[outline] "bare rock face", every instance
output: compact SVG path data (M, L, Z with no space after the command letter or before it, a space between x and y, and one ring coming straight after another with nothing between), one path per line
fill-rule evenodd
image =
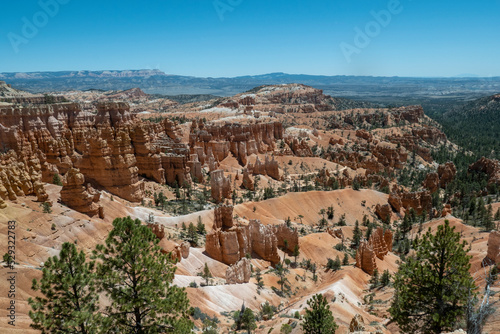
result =
M377 267L376 266L375 257L375 253L371 246L365 241L361 241L360 245L356 253L356 266L364 271L369 274L373 276L374 271Z
M488 184L500 184L500 161L487 158L483 157L473 164L469 166L469 171L475 171L482 172L488 174L489 178Z
M171 257L174 261L179 262L183 259L188 258L190 250L190 246L189 242L183 242L179 244L171 240L164 238L159 242L159 245L162 253L167 254L171 254Z
M255 165L248 163L248 170L252 172L253 175L266 175L271 177L276 180L280 180L281 178L279 172L279 167L278 162L274 160L274 155L271 161L269 158L266 154L265 158L265 162L261 162L257 156L256 160Z
M241 187L248 190L253 191L255 190L254 183L254 182L250 176L247 169L245 168L243 171L243 177Z
M392 214L392 209L390 205L388 204L383 205L377 204L375 210L376 215L383 221L386 222L389 217L389 220Z
M234 226L232 219L233 206L220 206L216 210L213 229L206 237L206 243L205 248L208 255L216 260L230 265L237 262L248 254L254 252L262 258L275 264L279 262L280 258L278 254L278 240L275 234L274 227L262 225L259 221L250 221L249 225ZM293 232L290 237L291 243L293 243ZM284 229L282 235L285 236Z
M363 331L365 330L364 323L365 325L364 320L362 316L358 314L356 314L352 319L349 326L349 332L352 333L356 332Z
M159 240L162 240L165 236L164 226L159 224L154 224L148 223L147 225Z
M343 232L341 228L335 229L327 228L327 233L328 233L332 236L341 239L343 242L344 240L344 236Z
M4 209L8 206L7 205L4 200L0 197L0 209Z
M428 174L423 182L423 187L427 189L432 193L436 192L439 188L439 177L438 173L434 172Z
M488 241L488 248L487 255L483 263L492 264L491 262L498 264L500 263L500 232L498 231L494 231L490 233Z
M243 258L237 262L226 269L226 284L237 284L248 283L250 279L251 275L251 264L250 260L246 258Z
M216 161L223 161L231 152L238 160L241 166L245 166L249 155L258 153L262 154L272 151L276 148L276 140L283 139L283 128L280 122L274 121L265 123L261 122L253 124L227 123L223 124L217 123L205 124L201 121L192 123L189 144L193 151L195 147L202 148L203 153L208 155L208 150L211 149Z
M363 139L369 142L371 142L373 139L373 135L369 132L365 130L361 129L360 129L356 131L356 137L362 138Z
M270 262L274 265L280 262L280 258L277 251L277 248L278 245L276 235L274 234L273 227L271 226L261 224L259 220L251 220L249 225L250 231L251 242L252 250L263 259Z
M232 227L233 227L233 206L227 205L220 205L214 209L214 222L213 229L228 229Z
M224 231L218 229L211 232L206 236L206 251L209 256L217 260L226 264L233 264L237 262L248 253L248 245L243 241L251 239L249 237L248 227L239 227Z
M48 196L41 180L42 177L40 161L36 157L18 156L15 152L11 151L9 153L5 154L0 157L0 199L16 200L20 196L36 195L38 202L47 202Z
M224 177L224 170L216 170L210 173L211 179L211 193L212 197L217 203L221 203L225 199L231 198L231 177Z
M439 166L438 169L438 174L440 179L439 183L440 187L444 189L448 183L449 184L455 177L457 172L456 167L452 162L446 162L448 163Z
M161 123L141 122L131 114L127 103L101 102L95 106L95 113L85 110L77 103L62 103L28 106L12 105L0 107L0 138L4 144L4 150L16 152L18 162L37 158L45 182L51 182L49 178L56 172L64 174L71 168L78 168L87 180L122 198L135 202L140 201L143 197L143 185L137 176L142 175L160 183L177 184L181 186L192 181L187 164L189 157L189 149L187 145L180 143L181 135L176 124L168 120Z
M97 215L101 218L104 218L104 212L103 207L99 205L100 193L91 187L88 183L85 187L85 179L84 175L80 173L78 169L72 168L65 174L62 180L63 182L63 186L61 192L61 202L65 204L69 207L79 212L84 213L92 217Z
M390 251L392 251L392 240L393 236L391 231L387 230L385 231L381 228L377 228L372 234L368 241L363 240L360 244L356 254L356 266L372 276L376 267L377 269L375 258L376 257L383 260L385 256Z
M388 201L393 208L396 212L400 212L401 209L404 209L406 213L409 213L410 209L414 209L417 215L421 215L425 211L430 212L432 205L432 199L431 195L429 191L423 191L410 193L405 192L401 193L396 193L394 192L390 194Z
M191 160L187 162L187 167L188 165L191 175L192 179L197 181L199 183L203 183L202 165L200 161L198 159L198 155L196 154L191 154L190 156Z
M299 235L297 230L289 228L286 224L274 225L274 232L276 236L277 240L277 245L281 248L285 247L285 239L287 242L287 250L292 252L299 243Z
M451 182L454 178L456 174L456 169L455 165L451 162L447 162L446 164L439 165L437 172L433 172L428 174L423 182L423 187L429 190L431 194L435 192L440 188L446 188L446 185Z
M386 243L385 234L383 229L381 228L377 228L371 235L369 240L368 243L371 247L373 250L375 254L379 259L383 260L385 256L389 251L388 247ZM392 238L390 238L390 242L392 245Z
M448 215L452 214L452 209L450 204L445 204L441 212L441 217L446 217Z

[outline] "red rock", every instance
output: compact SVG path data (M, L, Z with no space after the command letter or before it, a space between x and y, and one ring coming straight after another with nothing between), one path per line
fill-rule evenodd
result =
M500 161L487 158L483 157L477 161L469 166L469 171L473 171L482 172L488 174L489 179L488 184L495 184L500 185Z
M215 123L211 124L204 124L200 122L193 122L189 139L189 143L191 148L199 147L203 148L204 153L208 155L209 148L211 148L216 161L222 161L231 153L236 157L241 165L245 166L247 162L247 157L252 154L262 154L272 151L276 148L276 140L283 139L283 128L280 122L273 121L265 123L263 122L252 124L228 123L222 124Z
M72 168L64 175L62 180L63 184L61 191L61 202L73 209L79 212L87 214L91 217L97 215L101 218L104 218L103 206L99 205L100 193L92 188L90 184L84 185L85 181L84 175L80 173L78 169Z
M226 284L238 284L247 283L250 281L251 273L251 264L250 260L246 258L243 258L236 263L230 266L226 270Z
M287 251L293 252L295 248L299 243L299 235L297 230L289 228L286 224L274 225L274 234L276 235L278 247L282 248L285 247L285 239L287 242Z
M272 226L263 225L257 220L251 220L249 226L250 232L250 236L252 251L259 255L263 259L270 262L274 265L280 262L280 258L277 251L277 239Z
M488 241L488 248L486 258L482 262L488 265L494 264L492 263L500 264L500 232L498 231L494 231L490 233Z
M455 165L451 162L447 162L447 163L438 167L438 172L440 180L439 183L440 187L444 189L455 177L457 172Z
M214 222L213 229L228 229L232 227L233 227L233 206L229 205L220 205L214 209Z
M231 191L231 176L224 177L224 170L216 170L210 173L211 179L211 193L212 197L217 203L221 203L225 199L230 199L232 194Z
M383 260L385 256L390 251L392 251L392 232L388 230L385 231L381 228L377 228L372 234L368 241L363 240L360 244L356 254L356 266L371 275L373 275L375 269L377 268L375 258L376 257Z
M373 275L375 269L377 268L375 260L375 253L369 244L365 241L361 241L360 245L356 253L356 266L364 271L369 274Z
M383 221L387 221L388 216L390 218L392 214L392 209L390 205L389 204L385 204L383 205L377 204L375 210L376 215Z
M254 186L254 182L250 176L247 169L245 169L247 168L243 169L243 177L241 187L248 190L253 191L255 190Z
M423 187L427 189L432 193L436 192L439 188L439 177L438 173L434 172L430 173L428 173L424 181L423 182Z

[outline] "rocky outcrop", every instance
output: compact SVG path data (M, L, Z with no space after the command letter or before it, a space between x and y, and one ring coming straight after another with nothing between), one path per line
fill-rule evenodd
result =
M205 246L207 254L212 258L216 260L230 265L235 263L244 257L248 254L251 254L250 234L248 226L238 226L225 231L220 229L217 229L207 234L206 239L206 246Z
M372 247L367 242L363 240L360 244L356 253L356 266L364 271L369 274L373 275L375 269L377 268L375 260L375 253Z
M263 225L257 220L251 220L249 226L251 242L252 251L259 255L263 259L270 262L274 265L280 262L280 258L277 251L278 249L278 244L277 239L272 226L268 225Z
M179 244L171 240L164 238L157 244L161 248L161 252L165 254L170 254L171 258L176 262L180 262L182 259L186 259L189 255L190 251L190 243L185 241Z
M438 166L437 172L428 173L425 179L422 184L424 188L428 189L431 194L435 192L440 188L445 188L454 178L456 174L456 169L455 165L451 162L446 163Z
M383 260L389 251L392 251L392 242L393 236L391 231L387 230L385 231L381 228L377 228L370 237L368 241L364 240L361 242L356 254L356 266L364 271L369 274L372 275L377 267L376 264L375 257Z
M287 250L293 253L295 247L299 245L299 235L297 229L290 228L285 224L282 224L273 226L274 230L274 234L276 235L278 247L283 248L285 247L285 239L287 243Z
M45 182L51 182L49 178L55 173L65 174L70 168L78 168L87 181L116 195L131 201L140 201L143 197L143 185L138 176L142 175L161 183L177 184L181 186L191 180L187 163L189 159L189 151L188 146L180 143L180 135L175 124L167 120L160 123L152 123L139 121L130 113L128 103L101 102L96 105L95 113L84 110L77 103L64 103L23 107L18 105L0 106L0 137L4 151L14 150L18 161L24 161L26 157L38 159Z
M438 166L439 184L440 187L444 189L449 183L453 181L456 175L457 171L456 166L452 163L454 162L448 162L446 163Z
M390 205L389 204L385 204L383 205L377 204L375 208L375 213L379 218L381 220L384 222L389 218L389 220L392 214L392 209Z
M238 159L239 163L244 167L247 163L247 157L252 154L265 154L263 153L274 151L276 147L276 140L283 139L283 128L280 122L274 121L265 123L261 122L248 124L232 123L227 123L223 124L217 123L206 124L200 121L199 122L193 121L189 140L189 144L193 153L200 154L199 147L207 156L210 148L216 161L221 161L227 157L230 153Z
M233 227L233 206L227 205L220 205L214 209L214 220L213 229L228 229L232 227Z
M352 318L352 319L349 326L349 333L353 333L363 331L365 330L365 326L364 328L365 323L363 318L361 315L357 314Z
M500 232L498 231L494 231L490 233L488 241L488 248L486 257L483 261L484 264L489 265L494 264L492 263L499 264L500 264Z
M165 237L165 233L164 226L159 224L149 223L147 225L159 240L161 240Z
M206 235L206 251L209 256L219 261L230 265L235 263L249 254L255 253L263 259L275 264L281 260L278 254L278 240L275 234L274 227L263 225L258 220L253 220L247 225L234 226L234 224L227 221L232 216L233 206L219 206L215 215L213 230Z
M500 185L500 161L487 158L483 157L473 164L469 165L469 172L475 171L478 172L482 172L487 174L489 178L488 183L491 184L495 184Z
M334 229L330 228L327 228L327 233L328 233L332 236L338 238L342 240L342 243L344 240L344 236L343 232L341 228Z
M0 198L3 200L15 200L21 196L35 195L37 197L37 201L44 202L48 200L48 195L41 181L42 175L40 162L38 158L34 157L23 156L19 157L15 152L12 151L8 153L0 156Z
M231 176L225 177L223 170L215 170L210 173L211 181L211 196L217 203L221 203L225 199L231 198Z
M226 270L226 276L225 274L227 284L238 284L247 283L250 281L251 273L251 262L248 258L243 258L236 263L230 266Z
M396 212L401 212L401 209L403 209L405 213L409 213L410 209L413 209L417 215L421 215L425 210L428 214L432 208L432 199L431 195L429 191L422 191L420 192L415 192L411 193L403 192L398 193L392 192L389 196L388 202L393 208Z
M80 173L78 169L72 168L64 175L62 180L63 184L60 195L61 195L61 202L71 208L79 212L86 214L91 217L98 215L100 218L104 218L104 210L103 206L99 204L100 192L99 192L92 188L90 184L85 185L85 179L84 175Z
M242 181L241 188L253 191L255 190L254 183L254 182L250 176L250 175L247 169L243 169L243 176Z
M255 164L249 163L247 169L254 175L266 175L276 180L281 180L278 162L274 160L274 155L271 161L267 155L265 157L265 161L261 162L259 158L257 157Z
M423 187L427 189L432 193L436 192L439 188L439 177L438 173L434 172L430 173L428 173L422 184Z

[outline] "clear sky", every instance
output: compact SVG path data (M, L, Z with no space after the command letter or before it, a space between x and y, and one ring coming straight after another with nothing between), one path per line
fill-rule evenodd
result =
M157 1L111 0L27 0L9 1L3 0L0 12L0 72L24 72L35 71L127 69L159 69L169 74L219 77L283 72L297 74L398 76L453 76L467 74L483 76L500 76L500 0L467 1L459 0L385 0L161 0ZM377 23L374 13L381 13Z

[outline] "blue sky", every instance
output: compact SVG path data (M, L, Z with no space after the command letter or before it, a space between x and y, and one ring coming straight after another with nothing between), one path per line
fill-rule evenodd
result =
M3 1L0 13L0 72L124 69L159 69L170 74L219 77L224 76L253 75L275 72L327 75L424 76L454 76L464 74L473 74L481 76L500 76L500 37L500 0L467 1L393 0L200 0L122 1L68 0ZM376 21L373 12L391 14L382 16L381 24ZM53 4L47 7L40 3Z

